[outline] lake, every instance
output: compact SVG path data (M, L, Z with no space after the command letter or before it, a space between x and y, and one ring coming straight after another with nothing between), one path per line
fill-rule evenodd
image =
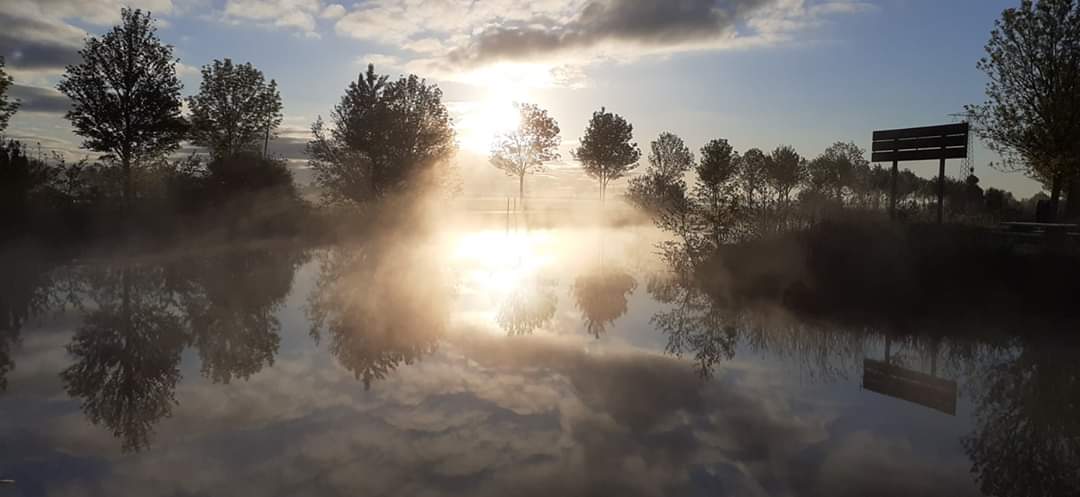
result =
M656 495L823 496L864 495L1076 495L1080 490L1080 373L1076 348L973 325L967 329L929 331L803 321L779 309L721 306L658 255L665 236L648 226L530 229L510 220L502 227L448 229L427 235L315 248L278 244L251 244L120 257L92 256L49 264L30 252L7 256L0 310L0 475L0 496L148 495Z

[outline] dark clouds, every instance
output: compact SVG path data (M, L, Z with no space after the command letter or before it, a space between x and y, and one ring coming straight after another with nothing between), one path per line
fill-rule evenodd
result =
M11 88L11 96L19 100L20 102L19 112L33 112L55 114L64 114L69 110L70 104L70 100L64 95L54 89L19 85L17 84Z
M80 61L78 54L80 33L69 26L26 17L19 17L4 13L0 13L0 56L4 56L7 66L15 69L34 70L59 70L70 64Z
M688 43L709 41L734 34L739 24L756 10L776 0L595 0L589 4L568 23L560 24L544 17L526 22L490 27L473 36L468 46L451 52L450 61L459 64L479 64L500 60L516 60L556 55L605 43L620 43L643 47L660 47Z

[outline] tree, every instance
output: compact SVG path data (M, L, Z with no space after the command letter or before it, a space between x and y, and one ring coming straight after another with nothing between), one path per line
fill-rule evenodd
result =
M776 194L776 201L781 204L787 204L790 198L790 194L794 188L804 181L806 177L806 162L791 146L780 146L766 157L765 168L767 182Z
M727 140L723 139L714 139L706 144L701 150L701 160L696 168L699 185L710 190L716 191L733 181L738 173L739 157Z
M202 68L203 79L199 93L188 99L191 115L191 141L197 145L209 148L213 158L229 157L243 151L256 150L261 141L264 157L270 134L282 121L282 105L275 80L265 81L263 73L249 63L234 65L230 58L223 61L216 60Z
M122 12L122 23L100 38L87 38L85 46L79 53L83 60L81 64L68 66L57 88L72 100L72 109L65 115L73 124L76 133L85 138L84 147L104 153L107 160L118 160L122 169L124 203L129 207L134 198L133 168L176 150L185 133L185 124L181 116L180 82L176 73L172 47L162 44L156 35L156 27L149 13L125 8Z
M809 182L812 188L822 193L830 195L838 202L843 202L845 188L853 192L858 189L857 182L860 174L868 174L869 164L865 157L863 150L853 143L836 142L830 146L819 156L806 165Z
M740 186L747 200L747 204L750 208L754 208L756 195L763 194L767 180L766 173L766 156L760 149L752 148L744 153L739 164L740 167L738 173Z
M702 215L706 224L712 232L713 243L718 245L726 232L732 225L737 204L734 183L738 173L740 158L726 139L714 139L706 144L701 150L701 159L696 168L698 179L695 189L695 195L702 211Z
M442 99L441 89L412 74L390 82L388 77L376 74L373 65L369 65L368 70L349 86L331 115L332 123L329 127L319 117L312 127L314 138L308 145L311 165L315 172L315 182L324 190L324 200L331 202L343 201L360 203L385 197L390 194L415 191L434 178L449 161L456 149L451 119Z
M694 155L679 136L669 132L663 132L650 145L651 150L648 159L653 170L663 178L679 179L694 166Z
M1051 211L1056 213L1061 192L1066 182L1075 178L1079 170L1080 137L1080 5L1074 0L1022 0L1020 7L1006 9L997 21L985 48L987 54L977 65L989 78L985 90L987 100L981 105L971 106L967 109L974 115L978 132L991 148L1000 153L1013 163L1021 163L1028 174L1049 184L1051 193Z
M558 147L561 143L560 129L554 118L550 117L546 111L533 104L516 104L520 117L518 128L499 137L490 156L491 164L498 169L505 171L508 175L517 177L519 181L519 198L524 198L524 181L527 174L543 171L545 162L559 159Z
M594 112L579 146L574 152L574 157L581 162L586 174L600 182L602 201L606 196L606 190L609 182L623 177L636 167L641 154L637 144L632 142L633 127L622 116L608 112L602 107L600 111Z
M15 114L20 104L18 100L10 100L6 94L14 80L4 71L5 63L4 57L0 56L0 134L1 136L7 126L11 117Z
M678 136L668 132L659 134L658 139L652 142L649 158L650 165L645 173L630 180L627 195L631 202L648 212L655 214L684 207L686 196L686 187L683 176L694 164L693 154Z

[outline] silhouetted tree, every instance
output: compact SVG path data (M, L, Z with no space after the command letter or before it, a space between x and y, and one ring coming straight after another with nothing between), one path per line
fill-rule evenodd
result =
M1047 184L1051 193L1051 211L1056 214L1062 189L1080 170L1080 120L1076 116L1080 115L1080 5L1074 0L1022 0L1019 7L1006 9L997 21L986 46L987 55L977 65L989 78L985 91L988 99L984 104L969 107L978 125L976 129L990 147Z
M751 209L755 208L757 199L760 198L764 201L764 190L767 184L767 160L765 154L759 149L753 148L746 151L741 158L739 172L739 184L746 199L747 206Z
M696 169L698 179L695 188L695 196L702 212L702 218L711 231L714 243L718 245L728 231L734 224L735 213L738 208L735 181L739 171L740 157L725 139L715 139L706 144L701 150L701 159Z
M4 71L5 63L4 57L0 56L0 136L2 136L8 125L10 119L15 113L19 106L19 101L10 99L7 93L14 80Z
M0 142L0 222L0 240L23 234L29 229L33 212L34 197L39 197L47 187L55 172L43 161L30 157L23 145L15 140L4 143Z
M104 153L106 158L119 161L123 177L123 199L129 208L135 196L135 184L132 169L176 150L184 134L185 124L181 116L180 82L176 74L172 48L161 43L157 37L154 22L149 13L125 8L122 12L122 22L100 38L90 37L81 51L82 63L68 67L57 88L72 100L72 108L65 116L72 122L76 133L86 138L82 146Z
M637 144L632 142L633 127L623 118L602 108L594 112L579 146L574 152L575 159L581 162L586 174L600 182L601 199L605 199L607 186L611 181L620 179L636 167L641 154Z
M650 164L645 173L630 180L627 191L627 197L632 203L653 214L682 210L686 207L686 185L683 176L694 164L694 157L690 150L678 136L668 132L659 134L658 139L652 142L649 157Z
M811 161L807 166L808 178L811 188L831 197L837 202L842 204L844 200L845 189L854 193L858 188L857 183L859 174L865 174L869 165L864 155L864 151L853 143L836 142L828 147L823 153Z
M520 117L517 129L498 137L491 154L490 161L493 166L512 176L516 176L519 181L519 198L523 200L525 175L543 171L545 163L559 158L558 148L561 142L560 129L554 118L550 117L546 111L533 104L516 104Z
M766 177L768 184L776 195L776 202L783 205L788 203L792 191L806 179L806 165L804 160L791 146L782 146L777 148L766 157L765 165Z
M255 151L262 144L264 157L269 136L282 121L282 105L275 80L265 81L263 73L249 63L234 65L230 58L223 61L216 60L202 68L203 79L198 94L188 98L191 115L191 139L194 144L208 148L214 158L226 158L243 151Z
M125 451L137 451L148 447L155 423L171 414L176 384L180 378L179 363L187 338L182 317L178 314L172 294L166 285L161 267L130 267L126 266L105 268L93 276L91 282L97 307L86 316L66 349L76 362L60 373L68 394L81 400L81 408L92 423L106 426L120 440Z
M373 65L369 65L366 73L350 84L341 100L332 113L332 125L328 127L320 117L312 127L314 138L308 146L316 184L323 189L324 200L328 202L352 202L361 203L382 198L390 194L414 191L436 180L455 151L454 132L449 114L442 100L442 90L413 75L392 81L375 73Z

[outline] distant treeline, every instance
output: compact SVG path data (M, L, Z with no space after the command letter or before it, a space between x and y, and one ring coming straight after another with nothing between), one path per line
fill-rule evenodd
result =
M712 229L715 241L734 241L811 226L825 220L858 216L882 217L888 208L891 189L891 172L878 165L871 166L865 158L865 152L853 143L835 143L814 159L806 160L791 146L780 146L768 153L755 148L740 154L724 139L712 140L701 149L699 158L673 133L662 133L650 146L649 165L643 174L630 179L627 197L629 201L656 217L659 224L675 230ZM1045 195L1018 202L1010 192L994 188L984 189L979 186L979 179L972 174L963 181L946 177L945 182L945 209L951 221L982 224L1033 216L1036 203ZM931 220L936 207L938 180L920 177L905 169L897 178L897 204L900 218L914 221ZM691 186L686 183L689 175L695 183Z

